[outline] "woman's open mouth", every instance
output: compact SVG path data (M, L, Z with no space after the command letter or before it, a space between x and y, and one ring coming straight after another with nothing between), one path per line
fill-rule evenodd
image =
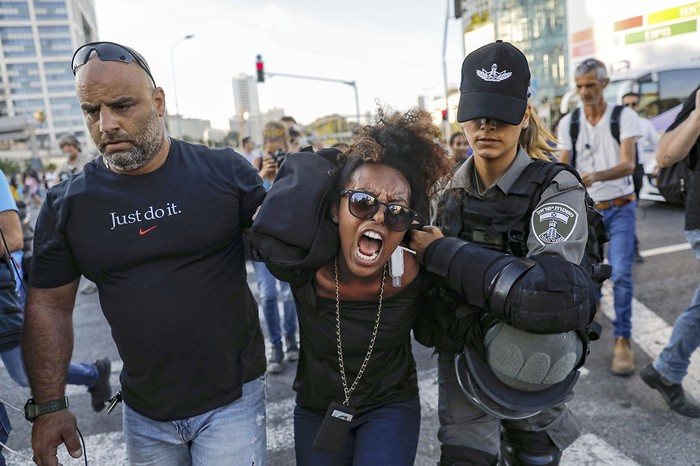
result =
M365 231L358 241L357 256L364 261L374 261L378 258L382 248L383 242L381 235L373 231Z

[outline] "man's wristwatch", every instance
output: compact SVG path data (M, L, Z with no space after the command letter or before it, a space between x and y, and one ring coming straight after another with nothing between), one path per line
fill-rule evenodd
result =
M68 408L69 404L67 397L63 397L63 398L40 404L35 404L33 398L28 399L24 407L25 418L31 422L41 415L46 414Z

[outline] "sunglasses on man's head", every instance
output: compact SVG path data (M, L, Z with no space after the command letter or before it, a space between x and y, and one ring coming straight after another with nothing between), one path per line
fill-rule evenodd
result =
M135 51L127 47L111 42L94 42L85 44L77 49L73 56L71 65L74 76L79 67L87 63L93 50L97 55L101 61L111 61L120 62L128 64L134 61L147 73L155 86L155 81L144 58Z
M407 230L418 214L406 207L401 205L386 203L379 201L377 197L367 192L351 190L345 190L340 192L341 197L349 195L348 210L355 217L362 220L369 220L376 214L381 206L385 206L384 223L388 229L399 232Z

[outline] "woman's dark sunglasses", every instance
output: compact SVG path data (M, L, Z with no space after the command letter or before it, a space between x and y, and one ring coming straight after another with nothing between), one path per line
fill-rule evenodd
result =
M388 229L399 232L407 230L418 214L406 207L401 205L386 203L379 201L377 197L367 192L350 190L345 190L340 192L341 197L349 195L348 209L351 214L358 219L365 220L371 219L378 211L381 206L385 206L386 210L384 214L384 223Z
M79 67L87 63L92 52L95 51L98 57L102 61L114 61L128 64L134 61L147 73L155 86L155 81L151 73L148 65L143 57L135 51L127 47L111 42L92 42L83 45L74 52L71 65L74 76Z

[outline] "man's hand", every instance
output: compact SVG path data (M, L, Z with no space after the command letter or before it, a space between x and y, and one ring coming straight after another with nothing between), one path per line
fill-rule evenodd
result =
M581 180L582 180L585 187L590 187L593 183L597 181L597 179L596 172L588 172L586 173L582 173L581 176Z
M44 466L58 466L57 450L62 443L65 444L67 450L73 458L77 458L81 457L83 453L77 431L77 424L75 416L68 409L65 409L51 413L42 415L36 418L32 428L32 446L34 453L34 460L37 465Z
M425 226L420 229L413 229L409 232L411 239L409 243L409 247L416 252L417 259L422 263L423 259L423 255L425 251L432 242L440 238L444 237L440 229L434 226Z

